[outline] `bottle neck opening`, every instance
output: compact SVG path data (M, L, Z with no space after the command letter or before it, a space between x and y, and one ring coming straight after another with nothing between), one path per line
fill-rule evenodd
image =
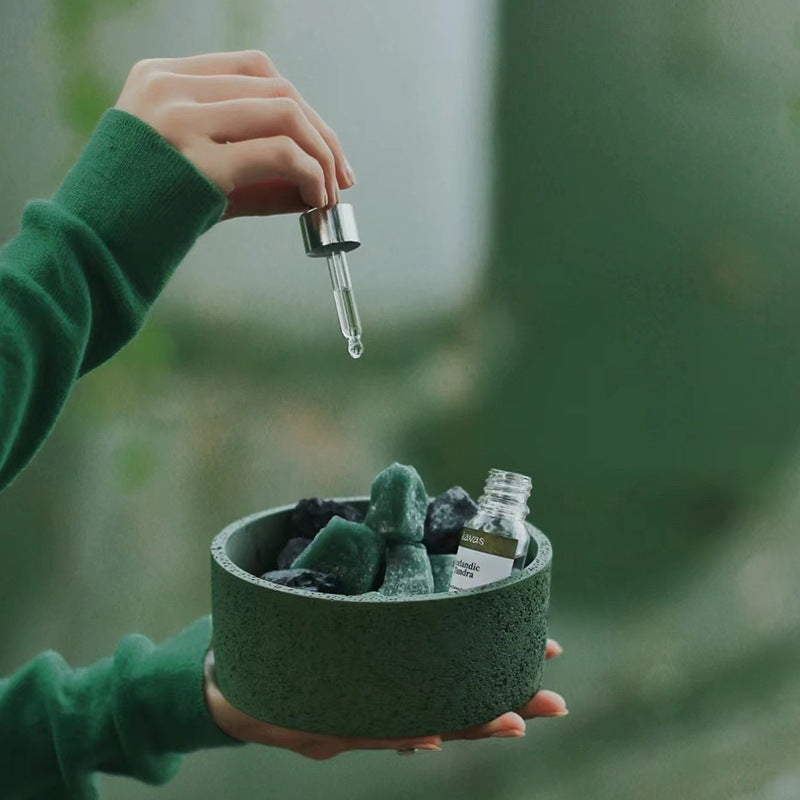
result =
M521 474L494 469L492 469L485 483L484 492L479 501L480 506L488 512L494 514L517 517L524 520L529 512L527 501L532 489L532 482L530 477Z

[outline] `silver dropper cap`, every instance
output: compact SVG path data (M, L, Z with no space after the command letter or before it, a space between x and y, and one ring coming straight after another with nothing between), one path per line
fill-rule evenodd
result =
M344 203L339 203L330 208L314 208L301 215L300 222L306 254L311 257L326 257L341 332L348 342L348 352L354 358L359 358L363 351L361 323L352 289L352 285L345 253L360 246L352 205Z
M350 252L361 245L359 237L352 205L347 203L340 203L328 208L314 208L300 215L300 222L306 254L311 257L325 257L334 252Z

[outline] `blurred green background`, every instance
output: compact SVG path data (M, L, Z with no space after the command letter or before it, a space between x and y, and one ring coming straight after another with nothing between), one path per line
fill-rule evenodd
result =
M325 273L303 256L296 219L236 220L217 227L198 242L133 344L79 384L53 434L24 474L0 498L5 557L0 564L0 673L6 674L44 648L54 647L76 666L106 655L131 630L162 640L209 609L208 542L225 524L250 512L310 495L365 494L375 473L395 459L416 465L432 494L458 482L476 495L492 466L533 474L532 518L555 544L551 630L567 651L546 670L546 686L566 695L571 713L566 719L531 721L525 740L448 744L440 754L351 753L322 764L260 747L193 754L174 781L157 789L119 778L102 778L105 798L144 798L418 798L796 800L800 795L800 452L797 435L800 418L800 10L794 2L617 0L602 3L432 0L277 3L272 0L5 0L1 27L0 236L12 236L27 198L50 195L137 59L248 47L263 48L339 133L360 180L352 192L364 246L349 259L365 328L365 357L351 363L338 332Z

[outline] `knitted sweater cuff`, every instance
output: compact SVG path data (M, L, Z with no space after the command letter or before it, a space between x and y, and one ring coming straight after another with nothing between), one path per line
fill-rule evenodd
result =
M169 640L155 647L146 637L137 635L128 636L123 640L114 657L115 686L113 692L118 704L116 717L123 748L129 758L154 756L158 760L163 754L192 752L198 749L243 744L222 731L214 722L205 703L203 685L203 662L211 641L212 626L210 617L203 617ZM138 764L139 774L146 774L151 771L148 764ZM140 740L149 740L149 747L140 747Z
M221 218L227 202L223 193L186 158L149 125L134 115L112 108L105 112L76 164L69 173L52 200L87 224L103 242L122 269L142 300L153 302L174 269L198 237Z

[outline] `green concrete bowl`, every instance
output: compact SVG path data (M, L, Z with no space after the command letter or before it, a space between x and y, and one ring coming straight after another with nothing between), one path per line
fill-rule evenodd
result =
M552 550L547 537L531 526L530 564L504 581L455 594L431 594L405 598L329 595L275 585L255 576L275 567L275 559L289 537L288 518L293 505L260 512L232 523L214 538L211 549L213 637L218 684L230 703L249 715L288 728L349 737L402 737L437 734L481 724L522 705L539 690L545 650ZM343 499L366 511L367 498Z

